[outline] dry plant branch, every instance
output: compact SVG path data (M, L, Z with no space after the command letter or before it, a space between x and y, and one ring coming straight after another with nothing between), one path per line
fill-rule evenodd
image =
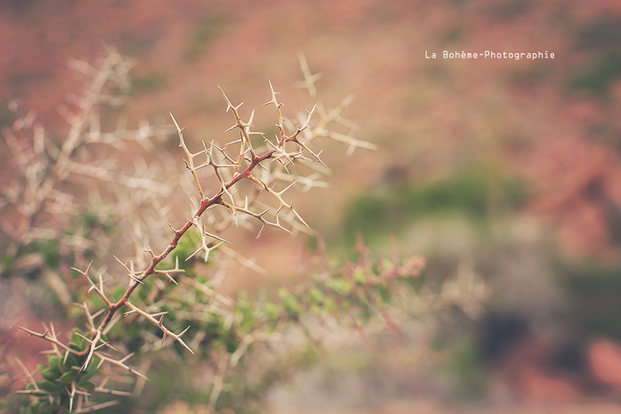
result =
M92 356L93 350L97 345L103 332L121 307L126 306L150 320L162 328L165 334L173 337L191 351L181 339L182 334L176 335L164 328L161 320L156 320L149 314L140 310L129 302L130 297L138 286L150 276L158 272L156 268L177 246L180 240L191 227L196 226L204 212L212 206L221 205L235 212L244 213L261 221L262 225L259 235L266 225L285 229L279 222L278 213L283 207L292 212L301 223L306 224L299 214L293 209L293 203L286 203L280 195L294 183L281 192L275 192L264 182L252 175L253 170L263 162L274 158L279 151L283 151L286 143L294 142L319 160L319 156L309 150L303 142L298 139L299 134L310 125L311 110L305 123L296 129L292 135L287 135L284 128L284 119L280 109L282 104L277 101L276 94L270 81L270 87L272 99L269 103L274 105L278 118L278 123L281 135L278 143L261 155L257 155L252 147L248 134L249 126L242 121L238 111L239 105L234 107L223 92L228 105L226 109L232 111L237 121L233 128L239 128L242 139L240 146L240 158L233 164L235 172L231 179L222 183L221 189L211 197L205 197L195 167L194 158L199 155L207 155L207 165L212 165L216 172L219 168L213 164L212 157L201 151L195 154L190 152L183 137L183 129L178 126L177 122L173 119L178 130L180 145L186 154L186 165L193 177L200 197L200 204L189 220L178 230L174 230L174 236L165 249L158 255L152 253L151 262L145 270L137 271L121 262L130 278L129 286L121 299L113 303L107 301L108 310L103 320L93 332L94 339L82 355ZM274 215L277 221L272 223L264 218L268 210L257 213L250 210L247 204L243 207L228 203L223 200L224 192L230 189L243 179L248 179L276 198L280 204ZM96 292L105 299L104 292L91 283L91 288L96 288ZM302 158L302 152L290 156L292 161ZM210 249L207 245L200 246L208 256ZM250 154L248 162L244 155L246 145ZM170 274L180 271L178 268L165 271ZM87 368L90 358L86 358L83 368ZM213 153L213 143L209 153ZM87 276L87 272L79 272Z
M348 144L348 154L356 148L374 149L372 145L353 138L354 124L344 119L341 114L351 100L345 100L335 109L327 110L321 102L314 84L319 77L312 75L303 57L300 61L308 90L315 103L312 109L297 116L297 124L284 116L282 103L271 81L269 85L270 100L264 105L273 107L278 135L274 141L253 130L254 110L245 122L239 110L242 104L234 105L224 91L219 89L235 122L226 132L237 131L237 139L223 146L202 142L202 148L195 153L184 137L184 130L171 114L195 195L190 195L191 212L178 230L169 224L173 234L159 253L136 242L136 251L147 253L123 260L113 256L127 278L127 287L120 290L106 288L103 271L95 271L91 265L71 268L83 277L99 302L100 310L91 314L92 304L80 303L88 328L85 334L74 330L71 343L63 343L52 327L41 332L23 328L27 332L52 344L51 365L38 368L44 382L30 381L28 393L49 397L40 404L66 404L71 412L85 412L111 405L114 401L97 404L91 398L93 393L116 396L126 395L126 391L116 391L90 382L90 378L108 366L145 380L146 376L127 363L133 354L111 344L108 336L125 314L124 325L146 321L149 325L141 325L142 352L150 352L156 342L175 344L195 354L197 346L222 342L210 356L214 369L214 381L208 405L214 411L221 394L226 389L225 374L238 365L253 344L280 340L285 325L291 321L299 322L304 313L322 315L342 313L358 327L362 319L381 314L389 325L392 321L384 309L384 299L392 281L402 277L418 275L423 265L421 260L399 264L396 259L390 268L377 267L362 243L358 248L361 258L336 272L320 260L319 278L280 291L277 296L256 302L222 295L216 291L232 261L260 271L253 262L241 256L228 245L223 233L234 225L241 227L259 225L258 238L269 227L289 232L308 231L309 226L296 209L288 191L299 186L303 191L327 185L322 179L327 170L319 150L314 149L314 140L320 136ZM25 228L31 228L49 199L62 197L54 192L58 182L71 173L94 177L105 175L106 167L85 166L71 160L76 148L103 135L86 129L98 125L91 119L94 102L115 100L101 92L113 73L126 74L128 68L116 53L110 53L99 71L87 65L78 67L94 79L82 101L81 112L71 118L73 126L50 166L51 175L28 182L27 186L43 185L43 192L35 194L25 213ZM200 254L206 263L217 255L211 277L202 277L194 267ZM155 178L146 175L139 181L123 178L126 187L155 187ZM13 141L15 155L26 177L30 161ZM347 134L338 133L329 128L334 123L347 130ZM214 332L200 331L200 324L214 327ZM207 178L217 185L210 194ZM165 222L163 208L158 208L161 222ZM262 137L261 146L254 142L252 136ZM103 351L107 348L121 356L113 356Z
M169 126L151 125L144 120L136 130L129 130L121 123L113 133L101 131L100 114L102 105L118 105L126 102L130 84L128 73L133 63L110 48L97 67L75 60L70 62L71 67L85 76L86 90L81 96L73 96L67 106L61 106L59 110L69 124L70 128L63 142L58 145L52 142L33 110L22 116L17 101L10 101L9 108L17 118L11 127L2 130L2 136L15 161L15 170L10 172L11 183L0 190L0 231L8 236L1 241L0 273L4 276L36 273L50 261L61 261L65 259L70 263L83 258L89 250L102 249L108 237L99 237L97 244L87 233L93 229L81 227L69 232L70 226L81 216L92 214L84 208L97 203L85 203L84 193L92 202L99 198L100 187L91 185L96 182L125 186L133 194L133 203L138 204L145 193L155 192L161 196L168 196L170 186L154 181L154 171L136 163L137 176L124 173L113 159L86 161L84 156L85 150L94 146L124 149L128 143L135 142L142 144L154 138L160 139L172 132ZM46 243L55 250L46 260L31 253ZM116 212L129 210L115 205L99 203L110 207L102 216L113 214L121 218ZM70 293L56 292L66 304L70 303ZM81 178L91 183L83 190L77 184ZM53 283L51 289L60 290L60 283Z

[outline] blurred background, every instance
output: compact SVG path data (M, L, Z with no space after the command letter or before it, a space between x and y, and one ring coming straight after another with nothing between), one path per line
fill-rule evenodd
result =
M334 107L350 93L356 96L344 115L358 124L357 138L378 145L378 151L358 149L350 156L338 144L326 143L323 159L332 171L329 187L296 198L296 206L311 227L323 234L330 252L347 252L360 233L375 252L388 252L393 237L403 255L421 254L428 259L424 282L430 293L448 294L463 287L480 293L445 310L430 305L401 319L407 339L389 347L348 344L347 352L335 350L322 366L306 369L267 394L266 412L421 413L619 412L621 404L621 2L610 0L579 1L485 0L417 1L406 0L272 1L102 0L97 2L6 0L0 2L0 86L5 104L0 108L0 125L9 126L14 121L6 103L15 99L23 109L36 111L52 140L59 140L68 129L57 109L70 92L80 92L80 80L66 64L70 58L94 61L108 44L134 60L130 101L123 111L129 126L136 127L142 119L167 124L170 111L185 128L189 143L221 139L231 122L217 84L248 111L270 100L268 79L282 95L286 110L313 106L311 100L296 85L302 78L297 55L304 54L312 71L323 75L317 86L325 105ZM271 278L282 280L297 271L292 252L307 249L312 241L271 234L255 242L240 242L242 251L256 256ZM443 52L553 52L555 59L442 59ZM283 251L283 260L261 261L261 251ZM259 112L256 129L269 128L274 119ZM180 404L161 412L199 412ZM236 285L261 284L256 278L239 279ZM7 182L12 171L4 168L0 182ZM2 150L0 163L8 163L9 152Z

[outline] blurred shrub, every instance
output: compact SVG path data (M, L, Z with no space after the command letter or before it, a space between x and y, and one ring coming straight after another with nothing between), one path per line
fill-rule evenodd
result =
M407 227L407 223L425 216L435 216L444 217L457 215L476 220L488 218L494 213L513 211L523 206L529 197L525 182L506 178L502 174L482 168L472 167L452 176L425 184L384 188L358 197L349 207L345 221L345 231L349 241L353 238L356 231L361 230L365 236L371 238L392 233L398 233Z

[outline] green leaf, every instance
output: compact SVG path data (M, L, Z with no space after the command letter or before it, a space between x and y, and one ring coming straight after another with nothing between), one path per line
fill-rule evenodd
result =
M86 372L82 377L81 381L87 381L91 379L95 374L99 372L98 366L100 361L97 357L93 357L93 358L86 370Z
M269 302L264 304L264 311L266 315L269 319L276 319L280 317L281 315L281 309L278 305Z
M97 372L98 368L97 368L99 365L101 361L98 357L94 356L93 356L87 368L87 372Z
M353 285L345 280L341 278L334 278L328 280L327 285L335 294L341 296L346 294L352 291Z
M76 344L80 349L81 350L85 349L87 344L86 340L83 339L82 336L88 337L88 335L84 335L79 329L75 328L74 329L71 338L72 342Z
M285 309L288 313L297 314L301 314L305 313L303 308L299 303L296 297L292 294L284 300L283 303Z
M37 368L38 371L45 380L53 381L57 379L61 375L56 375L56 373L47 366L43 364L38 364Z
M324 310L326 313L330 313L335 311L337 310L337 306L336 302L333 298L329 297L328 296L324 302Z
M75 370L70 370L72 371L65 372L60 378L61 381L65 383L71 382L72 381L79 376L79 372Z
M310 294L311 302L312 304L316 304L318 305L322 303L325 297L324 293L321 289L317 288L315 288L311 290Z
M87 381L86 382L80 383L80 387L90 392L92 392L94 391L96 386L95 385L93 382Z
M37 382L37 385L41 390L49 392L54 393L59 391L64 387L62 383L58 382L53 382L45 380L46 381L43 381Z
M39 413L43 414L52 413L52 411L54 408L50 403L46 401L39 405L38 409Z
M356 282L360 285L364 285L366 282L366 277L364 269L360 268L357 268L354 272L353 277Z
M62 361L60 357L56 356L48 356L48 358L49 366L54 369L54 370L60 374L61 374L67 371L68 369Z
M70 351L65 351L69 353L66 358L65 363L63 364L66 368L66 370L70 370L73 367L79 367L80 365L78 357L74 354L69 352Z

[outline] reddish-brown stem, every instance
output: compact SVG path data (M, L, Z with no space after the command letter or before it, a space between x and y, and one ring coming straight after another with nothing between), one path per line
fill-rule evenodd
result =
M207 208L215 204L219 203L221 196L219 195L211 199L203 199L199 208L194 214L192 219L187 221L181 229L175 232L175 235L167 247L161 254L154 257L153 258L150 265L139 278L140 282L149 276L155 273L156 266L166 258L177 246L180 239L189 229L193 224L193 220L200 217ZM98 330L103 331L110 322L117 311L128 301L134 290L138 287L139 283L137 282L129 286L122 298L111 306L105 318L99 326Z

